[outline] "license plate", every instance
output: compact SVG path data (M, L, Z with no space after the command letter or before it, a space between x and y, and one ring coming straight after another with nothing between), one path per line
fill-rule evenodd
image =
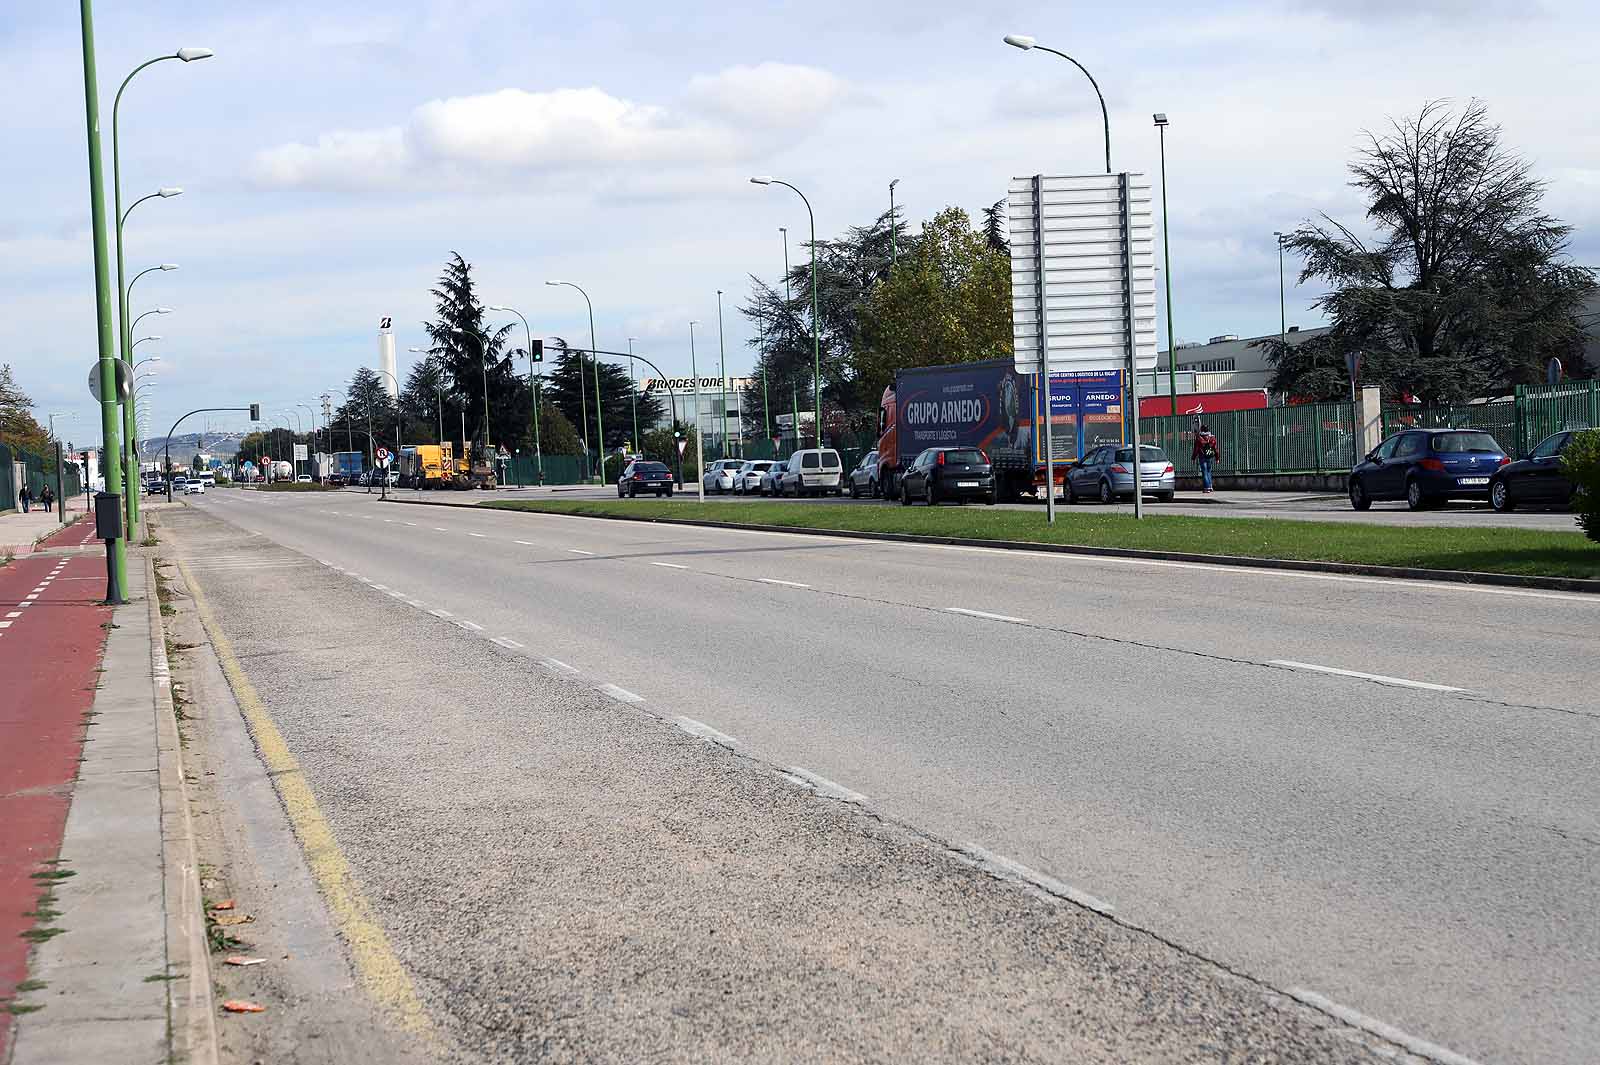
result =
M957 483L958 487L978 487L978 481L958 481Z
M1484 477L1469 477L1465 478L1457 478L1458 485L1467 486L1479 486L1488 484L1490 478Z

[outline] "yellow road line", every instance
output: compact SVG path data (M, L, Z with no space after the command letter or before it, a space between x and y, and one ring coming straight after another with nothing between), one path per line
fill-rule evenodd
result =
M372 907L362 892L303 773L233 651L231 643L217 623L203 592L185 563L178 562L201 621L247 721L307 859L308 865L327 903L336 927L350 947L358 977L370 995L397 1017L403 1030L431 1037L436 1033L410 978L374 916Z

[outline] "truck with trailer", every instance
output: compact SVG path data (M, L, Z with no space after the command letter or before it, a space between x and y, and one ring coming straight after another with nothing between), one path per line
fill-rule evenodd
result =
M365 470L364 453L359 451L333 452L331 473L342 477L346 483L355 484Z
M1011 501L1044 487L1046 468L1042 375L1018 373L1011 359L903 369L884 391L880 405L877 491L888 498L899 498L900 476L922 451L931 447L977 447L984 451L993 466L998 501ZM1098 445L1124 442L1124 386L1121 372L1051 374L1050 396L1051 440L1056 462L1055 484L1063 484L1065 466Z

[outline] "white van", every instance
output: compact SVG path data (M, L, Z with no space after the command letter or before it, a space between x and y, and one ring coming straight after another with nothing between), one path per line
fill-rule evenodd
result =
M778 494L799 496L832 494L837 496L842 494L843 474L840 456L835 449L802 449L791 455L778 487Z

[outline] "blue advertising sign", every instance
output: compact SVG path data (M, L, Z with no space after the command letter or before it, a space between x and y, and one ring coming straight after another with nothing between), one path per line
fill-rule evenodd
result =
M1021 451L1017 458L1023 462L1032 446L1032 424L1026 413L1032 405L1028 378L1018 374L1008 361L905 370L896 375L899 404L898 459L903 467L925 448L939 446L976 446L989 450L995 459Z
M1121 415L1124 397L1121 372L1051 374L1050 397L1053 448L1057 462L1074 460L1090 447L1105 443L1122 441ZM1037 438L1036 459L1044 462L1043 437L1041 432Z

